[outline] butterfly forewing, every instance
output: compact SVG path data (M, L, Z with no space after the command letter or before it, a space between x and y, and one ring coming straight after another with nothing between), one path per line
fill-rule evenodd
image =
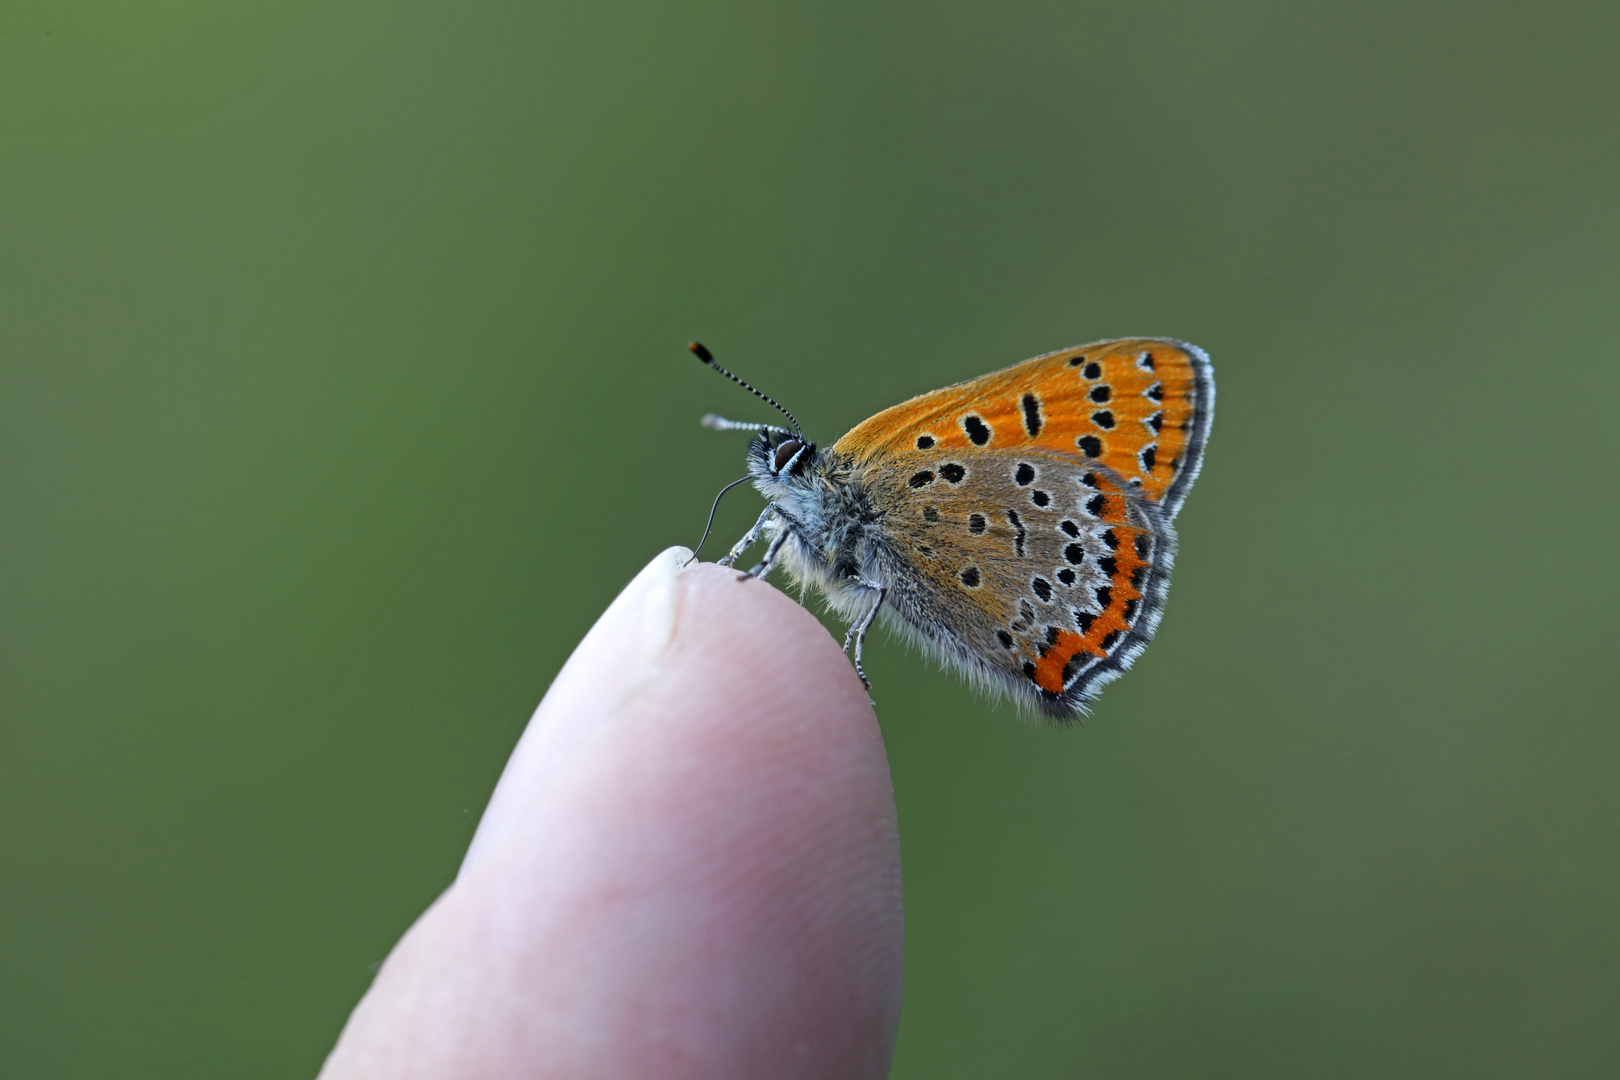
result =
M1214 388L1208 357L1197 347L1167 339L1137 338L1094 343L1044 355L968 382L925 394L875 415L844 436L835 447L860 461L913 451L987 452L1026 448L1080 455L1100 461L1157 504L1165 518L1173 518L1200 466L1213 406Z

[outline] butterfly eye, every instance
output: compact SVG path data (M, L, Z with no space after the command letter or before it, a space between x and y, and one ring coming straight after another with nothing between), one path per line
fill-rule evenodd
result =
M802 447L802 443L795 439L788 439L779 445L776 450L773 461L773 472L779 473Z

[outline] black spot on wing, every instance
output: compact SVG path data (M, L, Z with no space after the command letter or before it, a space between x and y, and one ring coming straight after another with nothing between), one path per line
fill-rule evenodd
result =
M1101 384L1092 388L1088 395L1091 401L1098 403L1104 403L1110 400L1111 396L1111 387L1106 384Z
M983 446L989 442L991 437L991 430L979 416L970 414L961 419L961 424L968 438L974 445Z
M927 469L916 473L908 480L908 484L913 488L919 488L933 482L935 478L935 474Z
M970 533L974 535L982 534L987 529L987 521L983 515L976 513L969 514L968 524Z
M1038 507L1046 507L1050 502L1050 497L1047 492L1040 490L1035 490L1031 492L1031 501Z
M1110 410L1101 410L1091 414L1090 418L1093 424L1106 430L1115 427L1116 423L1114 415Z
M1038 435L1043 425L1040 402L1037 396L1032 393L1027 393L1022 397L1021 402L1026 430L1031 437Z
M998 630L996 634L997 640L1006 648L1011 650L1014 646L1014 641L1011 635L1005 630Z
M1036 577L1031 580L1031 588L1041 600L1044 603L1050 602L1052 594L1052 587L1049 581L1041 577Z
M1089 653L1081 652L1071 657L1066 663L1063 669L1061 678L1066 689L1082 669L1090 663L1093 658Z
M962 465L953 462L947 463L940 467L940 476L948 482L954 484L959 483L965 478L965 469Z
M1101 439L1094 435L1080 436L1076 441L1076 445L1087 456L1093 458L1101 458L1103 451ZM1095 481L1090 479L1088 474L1088 483L1095 487Z
M980 573L978 569L974 567L968 567L960 572L959 576L962 584L970 588L977 588L980 584Z
M1012 630L1016 632L1024 632L1034 622L1036 615L1033 607L1027 599L1019 599L1019 617L1010 624Z
M932 448L935 444L935 439L929 435L920 435L916 441L916 447L920 450L926 450Z
M1016 483L1021 486L1026 486L1034 480L1036 475L1034 467L1028 463L1021 462L1016 466L1014 477Z

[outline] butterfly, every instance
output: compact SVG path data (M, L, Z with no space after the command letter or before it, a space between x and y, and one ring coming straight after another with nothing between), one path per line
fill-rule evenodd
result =
M1196 346L1168 339L1132 338L1097 342L1045 354L990 374L913 398L873 416L824 449L805 437L792 413L718 364L700 343L689 346L699 359L782 411L792 428L704 417L707 428L757 432L747 451L747 478L769 503L755 524L720 562L731 567L755 543L766 540L765 557L745 576L762 577L781 564L800 584L814 586L850 625L843 645L868 688L861 650L876 618L985 689L1004 692L1052 717L1084 715L1103 687L1123 673L1151 641L1163 609L1177 543L1172 523L1200 469L1211 426L1215 391L1210 358Z

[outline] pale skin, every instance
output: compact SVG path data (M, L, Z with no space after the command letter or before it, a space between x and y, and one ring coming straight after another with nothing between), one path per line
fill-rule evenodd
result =
M510 758L455 880L398 943L350 1019L320 1075L327 1080L485 1080L617 1077L695 1080L883 1077L891 1062L901 1000L903 920L895 805L882 739L867 694L838 644L806 610L768 584L705 563L679 570L685 552L674 548L655 559L602 616L559 674Z

